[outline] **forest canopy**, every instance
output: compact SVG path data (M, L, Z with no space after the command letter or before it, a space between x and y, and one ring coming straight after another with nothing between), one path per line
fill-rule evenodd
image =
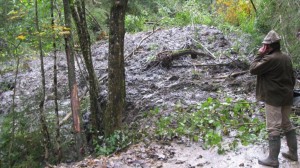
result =
M295 37L299 29L299 21L295 18L299 18L299 1L269 0L206 0L202 1L192 0L159 0L155 1L139 0L130 0L128 6L126 18L126 32L133 32L144 31L158 27L163 27L182 26L192 24L200 24L216 26L229 31L236 29L242 30L243 32L251 34L254 40L254 46L259 44L258 40L270 30L273 29L282 34L285 50L293 56L296 64L298 63L299 47L296 47L299 42ZM55 1L55 28L51 29L49 9L50 5L49 1L39 0L38 6L41 23L41 30L38 34L34 29L34 9L32 0L20 0L10 1L0 0L1 7L0 20L2 24L0 26L0 38L7 43L6 48L13 50L21 40L21 46L23 51L34 51L36 46L35 40L38 36L42 36L45 51L51 51L51 43L47 40L50 35L56 32L58 41L64 33L63 20L63 10L61 1ZM86 3L88 26L93 40L101 39L101 32L108 32L109 1L105 0L88 0ZM12 58L3 53L2 48L1 56L1 60L4 61ZM2 41L1 48L5 45Z

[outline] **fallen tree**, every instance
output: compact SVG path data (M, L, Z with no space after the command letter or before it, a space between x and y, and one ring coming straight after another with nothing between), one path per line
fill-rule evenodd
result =
M185 50L171 51L164 51L157 54L155 60L150 62L147 66L145 70L147 70L153 67L160 65L163 67L168 68L170 68L172 64L172 61L178 59L182 56L188 56L190 55L192 59L198 58L196 57L199 56L204 56L208 57L212 59L215 59L214 55L213 57L212 55L197 51L193 49L183 49Z

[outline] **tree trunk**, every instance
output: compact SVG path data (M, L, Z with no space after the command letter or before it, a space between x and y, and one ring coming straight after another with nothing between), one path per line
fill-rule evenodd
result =
M68 73L69 87L71 99L71 107L73 119L74 136L75 140L75 146L77 154L77 159L81 159L82 157L81 148L82 150L82 141L83 143L80 133L81 133L79 112L80 108L80 107L78 95L78 89L76 81L75 67L73 41L71 26L71 14L69 0L63 0L64 10L65 21L65 25L66 29L70 32L64 36L65 42L65 48L67 60Z
M9 164L10 168L14 167L13 166L13 161L14 163L12 156L13 158L13 152L15 137L16 124L16 120L15 103L16 91L17 83L17 79L19 71L20 58L21 57L17 56L17 65L16 70L14 82L13 98L12 103L12 109L11 111L12 115L11 128L11 132L10 143L8 152ZM16 52L17 50L17 48L15 48ZM17 55L17 52L15 54ZM1 163L0 165L1 167Z
M41 70L42 82L42 93L41 100L39 106L40 116L40 121L42 129L43 141L45 152L44 156L45 162L48 162L49 156L49 152L51 144L49 131L47 126L46 119L44 112L45 93L46 92L45 83L45 74L43 56L44 58L42 47L42 43L40 35L38 34L38 46L40 53ZM38 14L38 7L37 0L35 0L35 15L36 31L39 33L40 32Z
M109 35L109 46L108 69L108 101L107 108L105 112L105 117L104 121L105 127L105 135L106 137L112 134L116 130L121 128L122 122L122 114L124 110L125 106L125 98L126 94L125 83L124 53L124 49L125 21L125 13L128 1L129 0L113 0L111 9L110 14L110 19L109 26L110 30Z
M53 39L54 60L53 71L54 77L53 81L54 87L54 97L55 97L54 101L55 105L56 123L56 134L55 138L56 148L56 154L57 163L60 163L62 156L61 146L60 133L59 117L58 108L58 98L57 79L57 53L56 40L55 36L56 36L54 29L55 24L54 23L55 18L54 17L54 0L51 0L51 5L50 9L51 15L51 26L53 30L53 35L52 39Z
M99 97L99 86L98 82L97 77L94 70L91 52L91 47L90 36L88 30L86 19L85 6L84 0L75 0L73 4L71 4L72 15L75 21L75 22L77 29L77 33L79 37L79 40L82 54L84 58L85 63L88 73L89 88L91 117L92 131L93 139L97 138L99 136L103 135L103 113L104 113L100 106L98 99Z

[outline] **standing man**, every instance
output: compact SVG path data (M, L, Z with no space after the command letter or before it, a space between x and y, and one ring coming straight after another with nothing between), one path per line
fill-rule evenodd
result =
M271 166L275 167L279 166L278 156L280 151L280 134L282 130L285 134L289 151L281 153L284 157L294 161L298 161L296 133L294 126L290 123L289 117L293 100L293 91L295 83L295 78L293 70L291 58L280 50L280 37L275 31L271 30L266 36L262 42L263 46L259 49L259 53L258 55L251 64L250 69L250 74L257 75L256 94L256 100L265 102L266 120L266 126L269 138L269 156L265 159L259 159L258 163L262 165Z

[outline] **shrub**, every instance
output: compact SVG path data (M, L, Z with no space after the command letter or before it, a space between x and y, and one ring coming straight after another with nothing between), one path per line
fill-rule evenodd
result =
M119 131L117 130L110 136L106 138L102 137L99 137L99 141L100 143L94 145L96 146L95 149L96 154L101 155L108 155L120 150L128 146L131 142L130 135L125 131Z
M253 33L254 31L254 25L255 15L254 10L251 4L248 0L217 0L216 3L216 10L217 14L224 18L225 21L231 24L236 26L240 26L242 30L249 33Z
M254 117L253 104L244 100L233 101L231 97L222 102L216 99L208 98L206 101L194 106L190 112L185 110L179 105L175 108L174 112L169 115L160 117L156 124L156 134L163 139L169 139L186 137L196 142L202 139L206 148L217 146L220 154L230 149L234 149L239 142L245 145L252 143L258 139L262 138L267 134L263 131L266 125L256 117ZM233 140L226 144L223 140L223 136L229 136Z
M10 167L11 164L14 167L40 167L43 160L43 148L41 143L42 141L40 134L39 126L33 126L30 117L24 112L18 112L14 114L10 112L3 120L0 132L0 149L1 147L0 159L2 162L0 166L5 167ZM15 129L14 134L12 134L12 122L15 122Z

